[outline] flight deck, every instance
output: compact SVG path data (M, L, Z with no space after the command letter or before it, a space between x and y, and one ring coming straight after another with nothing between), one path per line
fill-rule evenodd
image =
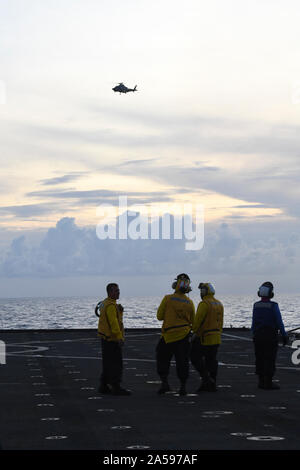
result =
M101 395L97 392L101 367L101 354L100 341L95 330L84 329L80 330L1 330L0 339L6 345L6 363L0 366L1 421L0 426L0 442L2 450L178 450L300 450L300 366L294 365L291 360L293 350L289 347L279 347L275 380L279 380L281 390L262 390L257 388L257 378L255 374L253 345L250 331L246 329L224 329L218 355L219 363L217 392L207 392L195 393L200 383L198 375L191 365L186 396L179 396L177 392L179 385L174 364L172 363L169 382L173 391L162 396L157 394L160 382L156 372L155 348L161 333L156 329L127 329L123 354L124 362L123 385L132 391L132 396L117 396Z

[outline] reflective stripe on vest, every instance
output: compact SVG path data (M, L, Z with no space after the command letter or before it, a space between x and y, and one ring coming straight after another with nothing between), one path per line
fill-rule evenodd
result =
M179 296L173 294L168 296L168 301L166 307L162 329L163 333L172 329L177 328L182 328L191 327L192 317L191 319L193 308L191 302L188 298Z
M163 332L169 331L170 329L179 328L187 326L190 326L190 324L181 324L183 325L170 326L172 327L165 328L164 327Z

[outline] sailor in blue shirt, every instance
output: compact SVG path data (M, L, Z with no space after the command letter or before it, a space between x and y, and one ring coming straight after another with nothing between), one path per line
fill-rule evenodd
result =
M264 389L279 389L280 387L272 381L276 369L275 367L278 344L278 330L281 333L284 346L288 341L288 335L286 334L279 307L277 303L271 300L274 295L274 288L272 282L265 282L259 287L258 295L262 299L253 305L252 328L256 361L256 373L259 379L258 387Z

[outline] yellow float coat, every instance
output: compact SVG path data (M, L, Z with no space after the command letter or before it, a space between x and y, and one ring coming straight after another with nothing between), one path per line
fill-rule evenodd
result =
M199 304L197 310L194 323L193 324L193 332L201 339L201 344L206 345L213 345L221 343L221 335L223 327L223 321L224 309L222 304L219 300L215 299L212 294L207 294L209 295L204 296L202 300Z
M176 293L164 297L157 311L157 320L163 321L162 328L162 335L166 343L177 341L182 339L190 333L195 316L195 310L193 301L184 294L180 292L174 292Z
M124 340L124 339L123 313L119 310L117 305L116 300L112 299L108 297L100 304L100 314L98 324L98 335L104 339L108 341L117 341Z

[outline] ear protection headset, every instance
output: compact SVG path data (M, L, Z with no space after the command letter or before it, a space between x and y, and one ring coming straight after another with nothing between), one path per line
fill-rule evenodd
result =
M184 273L182 273L177 276L172 284L172 289L176 290L180 290L181 292L186 293L190 292L192 289L190 286L190 279L188 275Z
M215 294L215 290L211 283L200 283L198 287L200 289L201 297L203 297L209 294Z
M273 288L274 290L274 288L272 283L268 281L269 282L265 282L260 286L258 291L257 294L260 297L264 297L273 298L274 296Z
M99 301L96 306L95 308L95 312L94 310L96 316L99 317L100 317L100 309L103 303L103 301Z

